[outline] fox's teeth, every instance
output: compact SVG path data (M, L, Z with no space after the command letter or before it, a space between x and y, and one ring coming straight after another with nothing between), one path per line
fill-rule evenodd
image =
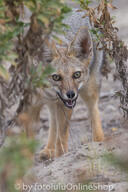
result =
M69 106L73 106L75 102L76 101L71 102L73 101L68 102L67 100L66 104Z

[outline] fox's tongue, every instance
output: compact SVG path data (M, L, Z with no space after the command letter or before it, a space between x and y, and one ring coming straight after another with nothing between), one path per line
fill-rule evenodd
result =
M72 100L68 100L68 104L71 105L72 105Z
M73 108L75 106L76 102L77 101L73 100L75 101L69 100L65 102L66 106L70 108Z

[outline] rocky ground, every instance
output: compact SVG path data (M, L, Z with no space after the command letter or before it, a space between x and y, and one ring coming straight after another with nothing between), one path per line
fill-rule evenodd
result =
M65 185L71 183L73 184L78 183L83 183L89 186L93 183L96 183L100 185L99 191L105 191L128 192L128 182L126 172L121 172L118 167L112 166L114 165L108 163L104 158L104 154L112 151L123 159L127 158L128 134L128 129L127 122L124 122L123 115L119 108L119 99L112 97L113 93L119 90L121 85L119 81L113 82L114 64L112 66L112 72L107 79L103 77L102 79L101 98L99 103L99 107L101 112L102 123L105 135L105 143L95 143L91 141L92 136L87 110L85 105L84 107L82 100L79 99L76 107L74 110L70 126L69 152L63 156L52 161L48 161L40 163L36 163L34 167L25 175L24 179L24 183L31 187L32 187L31 191L52 191L52 187L49 188L50 184L63 184ZM128 45L128 29L127 31L128 24L128 14L127 10L128 8L128 4L127 0L119 1L121 0L115 0L115 5L119 8L111 12L116 18L117 24L120 30L119 35ZM48 130L48 113L46 108L42 110L41 119L41 127L40 132L37 137L41 142L44 146L47 140ZM43 184L48 186L42 189ZM25 191L29 191L29 188L25 188L24 192ZM35 183L38 183L38 186L35 186Z

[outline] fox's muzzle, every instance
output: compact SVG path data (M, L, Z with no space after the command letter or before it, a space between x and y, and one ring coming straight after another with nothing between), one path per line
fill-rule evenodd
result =
M62 100L65 106L71 109L75 107L77 98L78 98L78 94L76 95L74 91L70 90L66 93L68 99L64 99L62 95L62 93L61 95L58 91L57 94L61 100Z

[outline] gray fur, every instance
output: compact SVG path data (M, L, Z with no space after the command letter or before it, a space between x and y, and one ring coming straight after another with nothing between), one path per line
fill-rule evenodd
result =
M71 14L69 14L69 16L64 19L64 23L68 25L69 25L70 28L65 30L66 34L65 32L65 38L69 40L70 41L72 40L74 36L82 26L86 26L90 29L92 28L90 24L89 19L88 17L84 18L81 18L86 14L83 12L77 12L77 9L73 9Z

